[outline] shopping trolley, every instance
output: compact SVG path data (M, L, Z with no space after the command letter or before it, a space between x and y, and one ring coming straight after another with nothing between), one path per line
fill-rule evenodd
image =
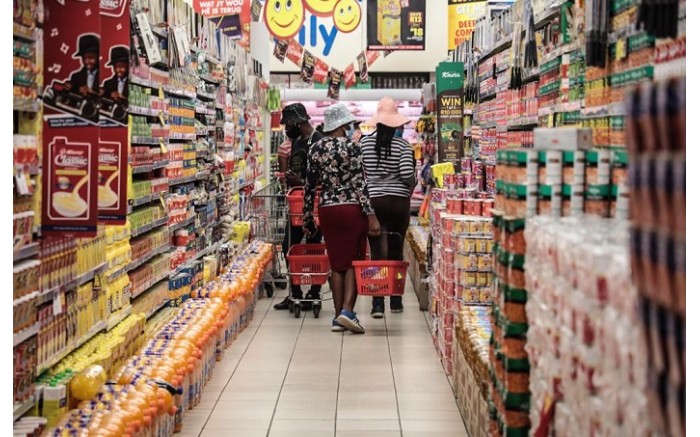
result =
M291 247L287 256L289 266L288 270L290 282L290 290L292 285L323 285L328 279L331 273L330 266L325 244L298 244ZM311 302L315 319L319 317L322 306L322 299L295 299L290 296L293 303L290 309L298 319L301 313L302 302L307 301Z
M283 269L285 261L282 245L284 241L287 218L287 209L286 196L280 181L274 181L251 195L246 207L246 214L251 224L251 236L273 245L274 252L273 259L263 278L263 283L268 297L272 297L274 293L274 288L284 289L288 281Z
M321 285L327 282L330 272L330 266L326 251L325 244L299 244L292 246L290 240L290 247L287 257L288 265L289 287L290 313L294 313L295 317L300 317L302 305L306 303L310 303L315 319L319 317L323 300L330 300L323 297L325 293L321 293L317 299L311 298L295 298L292 294L292 285L306 286ZM304 187L295 187L288 190L287 197L290 226L303 226ZM317 190L313 214L315 222L319 226L318 211L318 205L320 194Z

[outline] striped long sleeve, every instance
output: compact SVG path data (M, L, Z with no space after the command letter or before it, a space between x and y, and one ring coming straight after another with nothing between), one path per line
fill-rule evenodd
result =
M416 182L416 173L414 163L413 150L407 141L401 138L392 138L391 151L388 156L378 156L375 150L376 134L362 138L361 145L363 161L370 197L374 198L387 196L410 197Z

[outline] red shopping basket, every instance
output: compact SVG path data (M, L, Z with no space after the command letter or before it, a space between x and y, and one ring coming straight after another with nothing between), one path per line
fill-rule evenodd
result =
M291 280L294 285L321 285L325 283L330 273L330 264L327 253L325 244L298 244L291 247L288 253L287 258L289 266L288 271Z
M405 282L407 274L408 263L401 261L378 261L353 261L353 265L355 272L358 294L369 296L379 296L404 295Z
M287 197L289 208L289 215L292 226L303 226L304 187L293 187L288 192ZM313 213L316 224L319 224L318 216L319 192L317 189L314 204L314 208Z

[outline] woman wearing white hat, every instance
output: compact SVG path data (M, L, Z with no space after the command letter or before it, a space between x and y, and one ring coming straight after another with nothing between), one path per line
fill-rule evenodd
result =
M376 132L361 139L361 147L370 199L379 220L383 232L379 238L371 238L372 259L402 261L404 240L410 219L410 198L416 183L413 150L406 140L402 138L403 128L410 120L399 113L396 102L387 96L378 102L377 113L366 123L371 126L376 126ZM373 297L372 318L383 318L385 309L383 297ZM402 296L390 296L390 307L393 312L403 312Z
M332 330L338 332L348 329L356 333L364 333L364 329L360 324L354 309L357 296L357 291L352 261L365 259L367 236L377 236L380 232L380 226L371 205L363 171L361 154L359 146L351 140L354 133L355 118L344 104L336 104L324 110L324 131L327 136L311 146L308 157L308 165L305 189L304 216L304 228L308 235L314 235L317 231L312 214L316 189L320 187L319 215L320 223L327 249L332 272L330 281L335 307L335 317L332 322Z

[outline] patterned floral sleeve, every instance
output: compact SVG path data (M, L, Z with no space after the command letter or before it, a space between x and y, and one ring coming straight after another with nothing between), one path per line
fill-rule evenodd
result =
M318 155L317 145L313 144L309 150L307 161L307 172L304 190L303 222L305 228L308 228L312 223L314 219L313 214L313 209L316 192L316 185L318 180L319 174L318 164L315 159Z
M349 141L347 143L349 162L350 160L350 171L352 175L351 183L357 200L361 208L364 215L368 215L375 214L370 202L370 198L365 178L362 160L362 155L360 146L356 143Z

